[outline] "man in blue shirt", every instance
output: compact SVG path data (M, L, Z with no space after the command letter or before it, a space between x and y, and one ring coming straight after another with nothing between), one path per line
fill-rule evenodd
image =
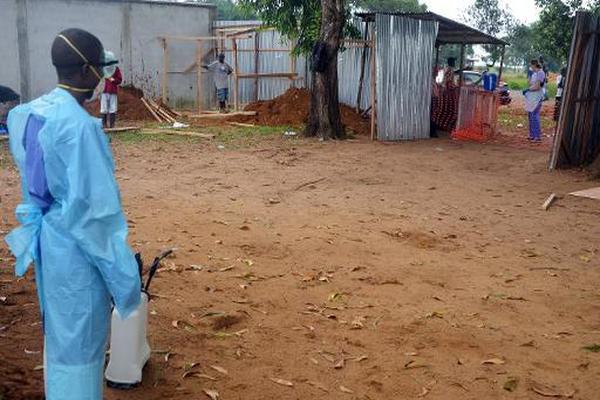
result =
M108 336L112 302L124 318L139 305L141 283L135 258L127 243L127 223L122 211L118 186L115 180L113 158L99 120L91 117L81 105L91 97L102 78L105 65L103 45L94 35L80 29L68 29L57 35L52 46L52 62L58 73L58 86L50 93L13 109L8 118L10 149L21 176L22 201L15 211L21 226L10 233L5 239L16 258L16 274L23 276L32 262L35 266L36 283L43 321L44 339L45 392L47 400L102 400L104 359Z

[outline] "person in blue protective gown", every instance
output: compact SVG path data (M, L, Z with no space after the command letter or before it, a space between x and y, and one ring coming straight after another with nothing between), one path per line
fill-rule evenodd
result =
M57 35L52 46L52 61L57 71L59 86L47 94L13 109L8 118L10 149L20 173L22 184L22 202L16 209L17 218L21 225L5 238L16 259L16 274L23 276L30 264L34 263L37 289L43 320L44 342L45 390L47 400L101 400L103 391L103 372L109 329L112 303L124 318L134 311L140 302L141 283L136 261L127 241L127 225L121 206L119 190L114 177L114 166L110 149L99 120L91 117L81 105L91 97L104 74L103 45L94 35L80 29L69 29Z

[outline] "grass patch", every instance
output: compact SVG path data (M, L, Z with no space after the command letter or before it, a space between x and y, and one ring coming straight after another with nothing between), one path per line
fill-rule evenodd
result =
M600 344L594 344L587 346L583 347L583 349L587 351L596 353L600 353Z
M502 80L506 82L511 90L518 91L522 91L528 87L528 80L526 75L520 74L503 74ZM551 98L555 97L557 92L557 84L554 82L548 82L547 87L548 97Z
M266 139L282 136L284 132L289 131L300 132L296 129L284 126L266 126L244 127L220 125L201 127L193 127L183 128L181 131L215 135L213 140L205 138L190 136L171 134L167 132L157 132L157 130L165 130L164 125L153 123L147 123L138 131L113 133L109 135L113 141L126 144L133 144L146 142L161 143L207 143L212 142L230 149L249 147L253 146Z
M529 124L528 120L528 116L524 114L513 114L510 110L505 108L501 108L498 117L498 121L501 127L509 130L513 130L517 128L520 123L526 130ZM540 118L542 129L546 130L554 128L555 122L552 118L541 116Z

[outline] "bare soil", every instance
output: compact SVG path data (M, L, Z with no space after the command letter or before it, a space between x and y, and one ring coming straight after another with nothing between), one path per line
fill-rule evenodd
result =
M130 392L106 390L108 400L191 399L208 398L202 390L218 390L221 399L263 400L268 399L541 399L556 396L595 400L600 389L600 354L582 348L600 342L600 244L600 203L567 196L568 192L596 185L574 171L547 173L545 152L490 144L462 143L442 139L398 144L371 143L365 140L322 143L304 140L268 139L251 148L218 150L215 142L157 142L125 143L114 137L113 144L123 200L131 230L129 242L149 260L164 248L177 248L175 256L165 261L153 283L149 335L154 353L144 373L143 386ZM13 261L2 242L0 246L0 390L10 400L42 398L42 340L33 276L18 280L13 277ZM6 145L1 143L0 162L2 236L16 224L12 213L19 199L19 179L14 169L6 164ZM552 191L560 198L547 212L539 207Z

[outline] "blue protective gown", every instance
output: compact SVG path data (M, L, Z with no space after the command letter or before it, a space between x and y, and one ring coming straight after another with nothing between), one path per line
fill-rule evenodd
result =
M16 274L22 276L33 261L35 266L37 288L43 320L45 345L45 386L47 400L102 400L104 357L108 337L112 299L120 314L126 318L139 305L141 284L136 261L127 242L127 224L122 211L118 187L114 177L114 164L107 140L99 120L91 117L66 90L56 89L48 94L12 110L8 119L11 152L21 174L23 202L17 207L17 217L21 225L6 237L6 241L17 259Z

